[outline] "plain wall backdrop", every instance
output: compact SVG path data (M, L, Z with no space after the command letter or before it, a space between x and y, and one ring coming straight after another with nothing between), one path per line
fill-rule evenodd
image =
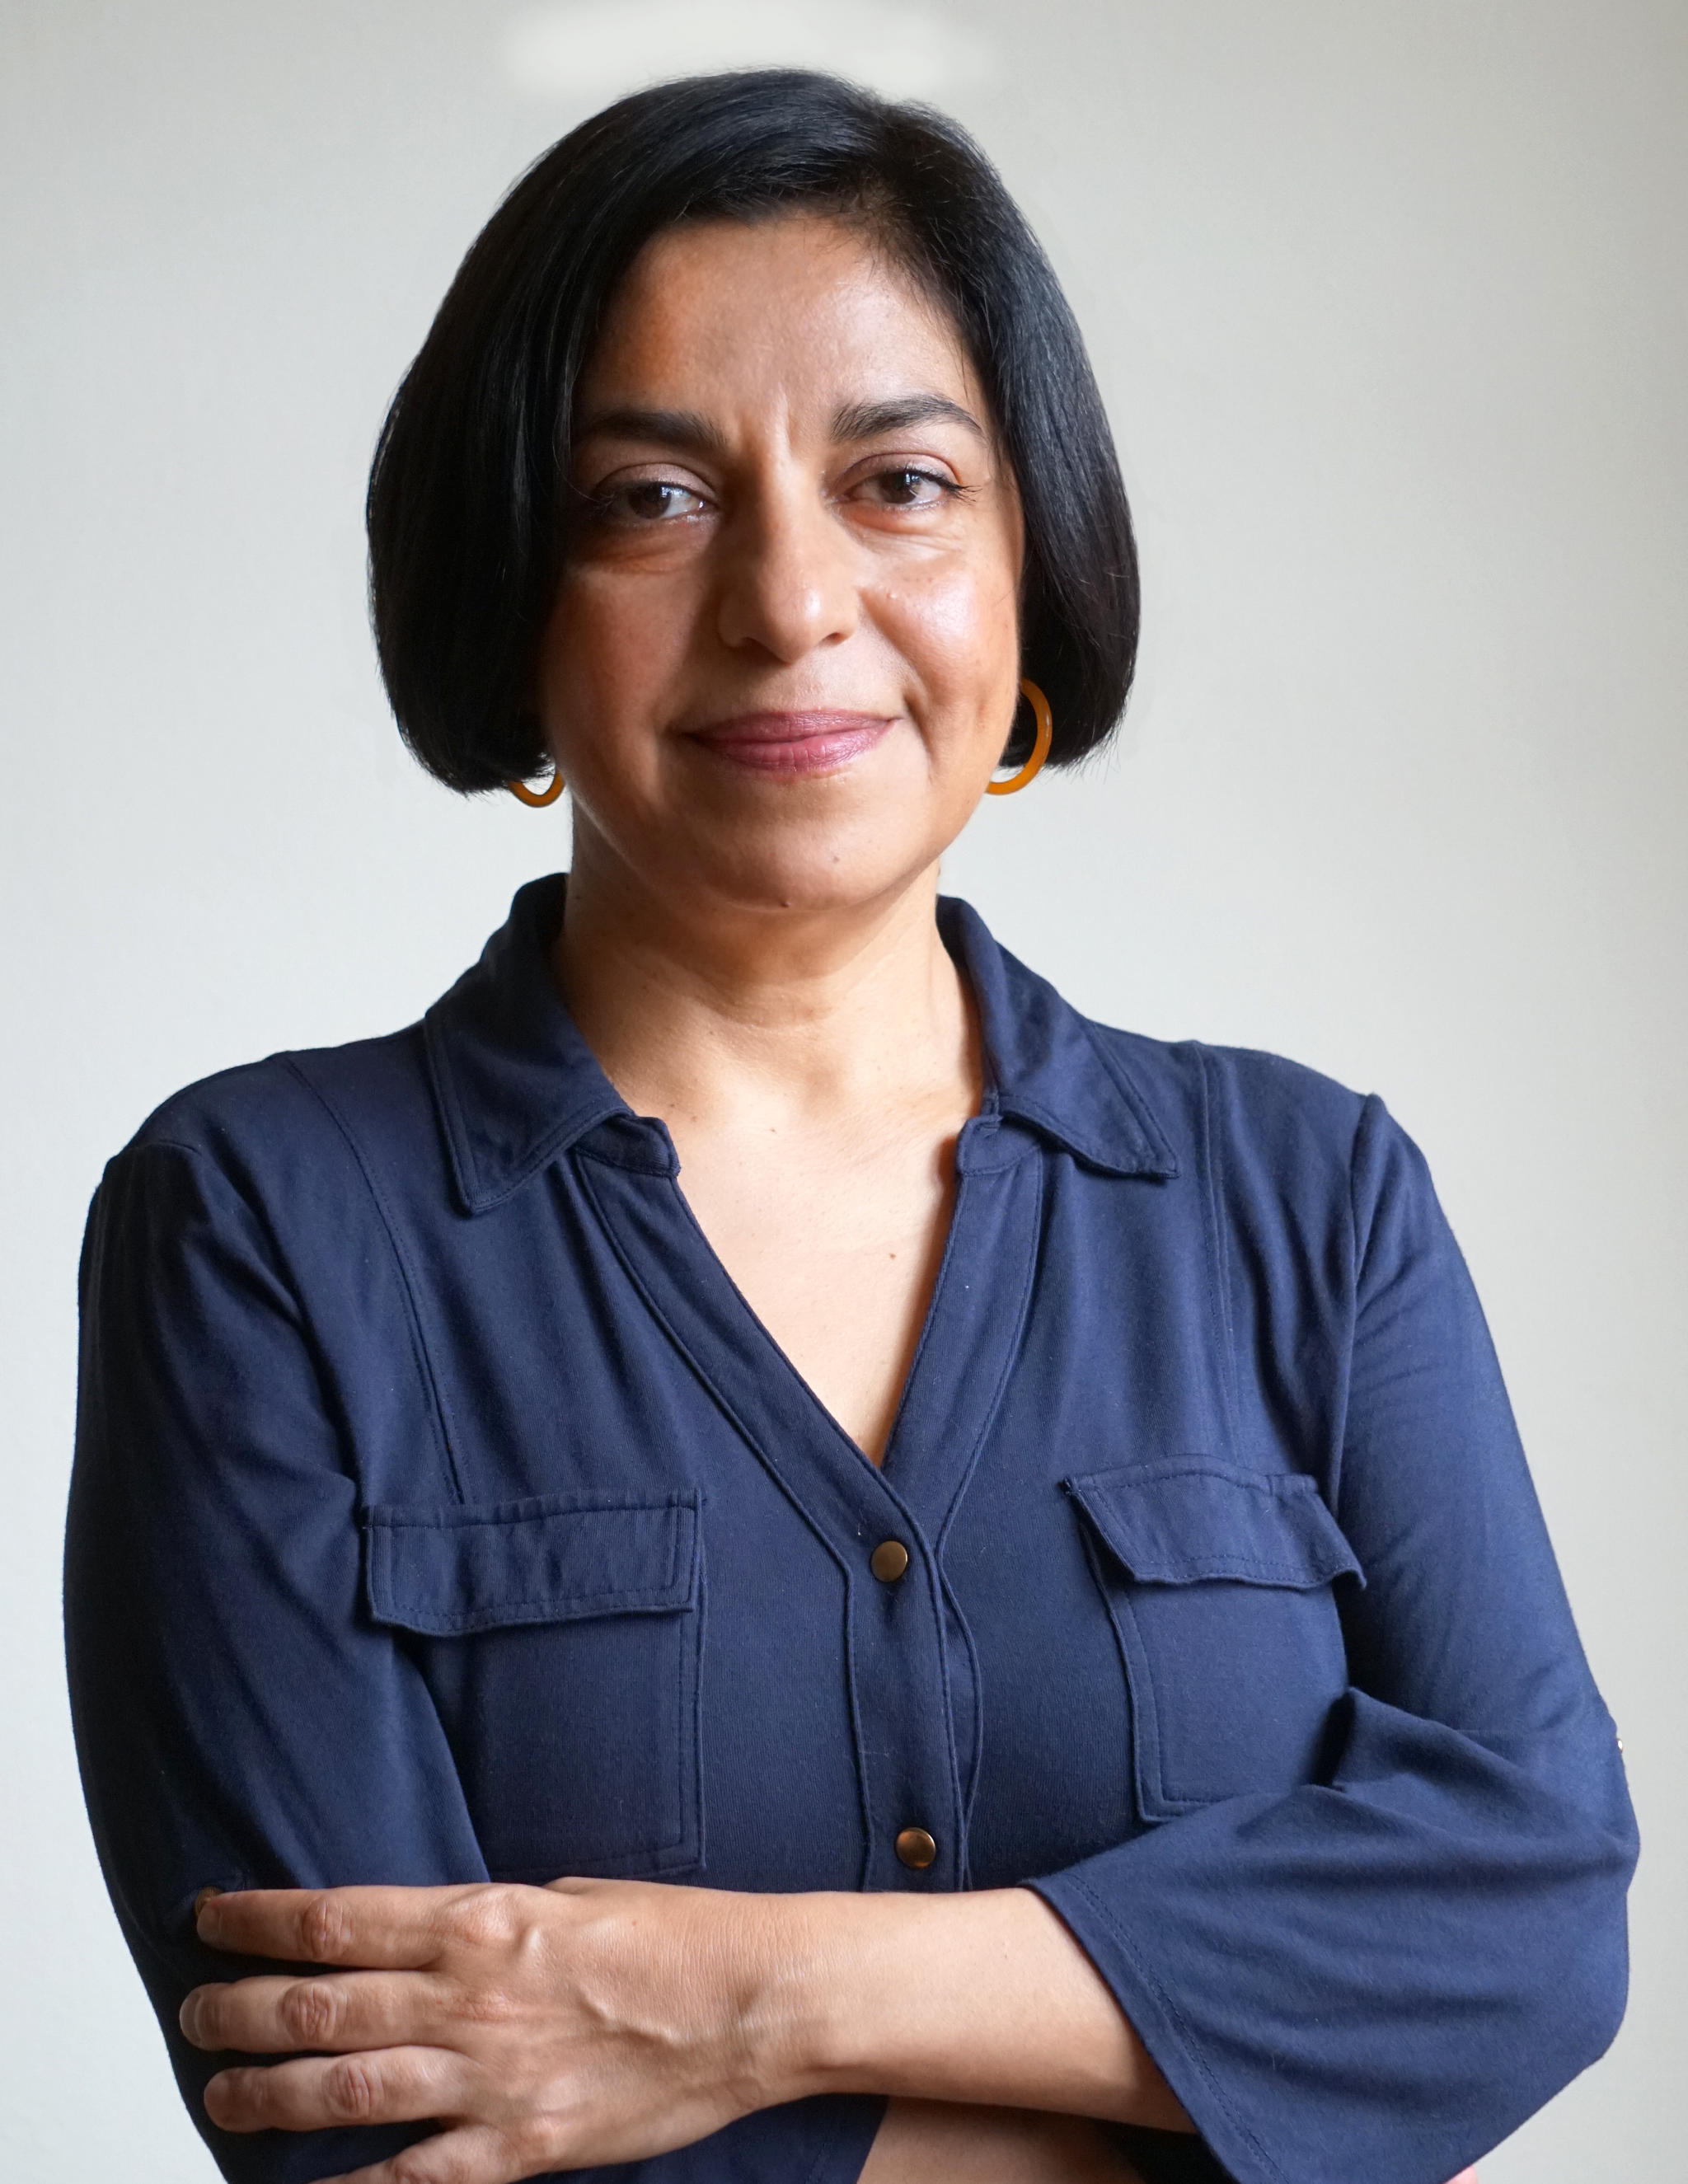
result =
M378 421L465 247L515 172L582 114L635 81L728 61L817 59L954 110L996 156L1053 254L1091 343L1140 526L1148 604L1143 679L1112 756L981 811L946 866L1005 940L1092 1013L1147 1032L1273 1047L1384 1096L1427 1150L1489 1310L1587 1647L1624 1735L1643 1830L1630 2020L1610 2057L1485 2165L1485 2184L1664 2179L1679 2172L1688 1893L1684 1326L1688 1318L1688 1117L1684 1103L1688 799L1688 9L1680 0L1044 0L519 7L486 0L0 0L0 692L3 693L5 1217L2 1295L0 2170L44 2184L177 2184L209 2177L104 1897L81 1808L62 1681L58 1568L74 1408L75 1260L101 1163L180 1083L282 1046L340 1040L408 1022L473 957L521 879L566 863L566 813L451 798L405 758L383 704L364 621L360 493Z

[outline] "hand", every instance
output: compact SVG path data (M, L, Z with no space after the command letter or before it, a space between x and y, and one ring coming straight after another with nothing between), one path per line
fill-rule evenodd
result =
M634 1881L562 1880L546 1889L510 1886L248 1892L208 1897L198 1914L199 1936L214 1948L336 1969L198 1987L181 2007L182 2031L197 2048L296 2057L271 2067L226 2069L209 2081L204 2099L212 2122L231 2132L437 2120L442 2133L336 2184L508 2184L550 2170L633 2160L693 2142L783 2093L761 2076L758 2013L763 1898Z
M1053 2110L1188 2131L1189 2121L1089 1959L1041 1898L1021 1888L918 1897L895 1892L744 1894L643 1882L566 1880L542 1889L502 1886L250 1892L210 1897L199 1912L200 1938L216 1948L327 1968L297 1977L261 1975L197 1990L182 2006L182 2031L200 2048L294 2056L280 2065L220 2071L204 2097L212 2122L232 2131L435 2120L441 2134L336 2184L509 2184L551 2170L632 2161L701 2139L752 2109L822 2091L880 2092L919 2101Z

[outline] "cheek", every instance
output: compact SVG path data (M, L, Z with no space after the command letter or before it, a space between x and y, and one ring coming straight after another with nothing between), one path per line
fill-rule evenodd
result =
M1017 672L1018 636L1017 594L1011 575L961 560L884 587L874 601L875 616L885 635L913 667L931 700L941 709L993 716L1000 710L1005 689Z
M651 595L658 588L587 571L565 576L549 621L543 646L542 715L550 733L571 743L589 725L594 739L622 738L649 722L673 685L676 666L686 651L690 624L683 606L666 585L660 602Z
M588 570L565 576L551 619L548 649L559 664L592 677L615 680L684 649L689 623L683 601L672 582L631 581L613 573Z

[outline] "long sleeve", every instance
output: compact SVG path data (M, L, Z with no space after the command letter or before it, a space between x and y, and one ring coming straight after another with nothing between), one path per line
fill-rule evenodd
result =
M259 1219L201 1151L154 1141L113 1162L92 1212L82 1268L83 1352L66 1563L67 1647L77 1749L97 1847L125 1935L159 2016L184 2099L226 2176L277 2184L359 2166L416 2137L415 2131L238 2139L214 2131L203 2114L202 2087L218 2064L181 2038L175 2013L192 1985L230 1975L229 1962L198 1944L191 1907L200 1888L461 1880L486 1877L444 1739L425 1686L389 1636L359 1618L357 1492L314 1364L312 1334L270 1251Z
M231 2137L208 2124L202 2090L219 2064L181 2039L176 2014L192 1986L251 1969L202 1947L192 1932L192 1903L202 1886L424 1886L486 1880L487 1869L432 1694L400 1638L365 1613L358 1518L361 1489L335 1401L331 1354L345 1333L311 1323L265 1217L203 1149L151 1139L113 1162L92 1209L82 1263L82 1362L65 1574L67 1647L76 1745L97 1848L125 1936L157 2014L185 2103L224 2175L238 2184L298 2184L370 2164L424 2134L420 2127ZM860 2172L883 2108L872 2099L833 2097L760 2112L691 2148L581 2176L629 2184L783 2184L793 2176L835 2184Z
M1351 1229L1323 1253L1350 1293L1348 1357L1338 1364L1334 1509L1364 1580L1337 1579L1351 1687L1334 1709L1322 1780L1287 1792L1224 1797L1036 1883L1093 1958L1219 2161L1242 2184L1439 2184L1504 2137L1608 2045L1622 2015L1627 1970L1623 1897L1637 1844L1613 1729L1585 1668L1479 1305L1417 1150L1373 1100L1363 1109L1351 1168ZM1308 1274L1287 1250L1259 1278L1279 1294Z

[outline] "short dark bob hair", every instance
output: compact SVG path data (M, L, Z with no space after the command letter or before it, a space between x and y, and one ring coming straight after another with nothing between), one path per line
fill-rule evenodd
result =
M470 249L387 416L374 459L367 499L371 613L382 673L401 732L421 763L449 787L469 793L540 773L548 755L525 693L560 572L575 390L616 287L649 240L684 221L756 219L802 209L863 221L955 320L979 376L1022 500L1027 542L1021 607L1022 671L1047 694L1055 722L1052 763L1071 764L1103 743L1122 713L1135 663L1140 596L1132 526L1110 432L1078 330L1045 255L989 159L956 124L924 108L890 103L826 74L779 69L672 81L624 98L571 131L521 177ZM1023 705L1006 756L1017 757L1029 743Z

